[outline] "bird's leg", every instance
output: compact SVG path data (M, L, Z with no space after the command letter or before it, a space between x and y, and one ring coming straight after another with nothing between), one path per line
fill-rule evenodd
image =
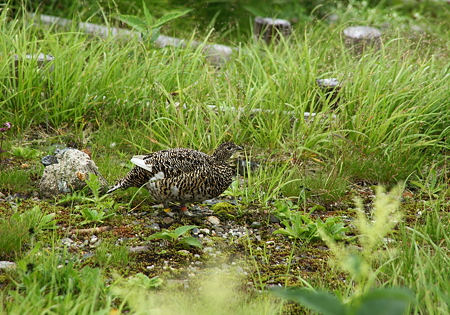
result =
M188 210L188 209L185 203L180 203L181 211L183 212Z
M168 213L172 211L171 210L167 201L163 203L164 207L164 212Z

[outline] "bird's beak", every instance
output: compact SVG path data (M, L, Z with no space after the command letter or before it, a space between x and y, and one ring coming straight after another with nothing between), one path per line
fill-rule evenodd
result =
M244 150L242 147L238 146L237 146L236 150L241 151L239 150Z

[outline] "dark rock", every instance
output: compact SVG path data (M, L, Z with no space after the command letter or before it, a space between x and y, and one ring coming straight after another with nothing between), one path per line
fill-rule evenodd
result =
M271 213L269 220L271 223L279 223L281 222L279 218L272 214Z
M252 228L259 228L263 225L259 222L255 221L256 222L252 222L251 227Z
M58 160L55 155L47 155L41 159L41 163L45 166L53 165L58 163Z

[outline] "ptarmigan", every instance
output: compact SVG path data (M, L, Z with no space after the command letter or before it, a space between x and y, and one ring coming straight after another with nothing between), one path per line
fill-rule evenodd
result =
M233 143L227 142L221 144L211 156L204 153L191 149L181 148L169 149L155 152L148 155L140 155L134 156L131 160L136 166L123 178L107 191L108 194L118 189L126 189L130 187L142 187L144 184L156 202L163 203L165 212L170 212L169 202L180 202L182 212L187 210L186 203L195 202L199 202L216 197L226 190L232 182L232 178L235 172L229 165L227 161L238 150L242 150L242 148Z

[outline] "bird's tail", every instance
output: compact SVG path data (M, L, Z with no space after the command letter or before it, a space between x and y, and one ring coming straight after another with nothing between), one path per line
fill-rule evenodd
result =
M125 176L125 177L116 182L116 184L110 188L106 193L110 193L116 190L121 189L126 189L130 187L141 187L144 185L152 178L153 174L146 170L140 167L136 166Z
M119 183L115 183L117 184L113 186L105 193L108 194L115 191L116 190L121 189L122 187L121 181L117 182Z

